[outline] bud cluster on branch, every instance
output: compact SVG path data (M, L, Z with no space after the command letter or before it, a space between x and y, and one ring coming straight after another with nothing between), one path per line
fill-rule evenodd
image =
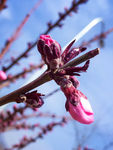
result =
M79 85L79 81L72 75L80 76L81 71L82 72L86 72L89 66L89 60L87 60L83 67L77 67L69 66L65 68L66 64L75 57L86 49L87 48L82 47L70 50L75 41L75 40L70 43L66 48L62 54L61 51L61 47L59 43L54 40L48 35L41 35L37 45L39 51L41 55L43 60L44 60L48 67L48 70L50 70L50 77L55 80L55 81L61 88L67 99L66 104L65 106L67 111L69 111L72 117L76 120L80 122L85 124L89 124L93 122L93 112L91 107L87 98L83 93L76 89ZM91 51L87 54L90 56L95 56L95 54L98 54L98 51Z
M48 35L41 35L39 40L38 41L37 45L38 49L41 54L42 58L47 65L48 67L47 71L38 78L27 85L1 98L0 99L0 105L3 105L7 103L15 101L18 103L24 102L34 108L38 108L42 106L43 105L43 101L41 97L44 95L36 92L38 91L29 92L29 91L38 86L52 79L59 85L61 89L64 93L67 99L66 104L66 110L70 112L71 116L76 120L80 122L85 124L89 124L93 122L93 112L91 107L86 96L78 90L77 89L78 85L79 87L79 81L72 75L80 76L81 71L82 72L86 72L88 68L89 64L89 59L95 56L99 53L99 49L98 48L87 53L70 62L69 61L73 59L75 57L82 52L86 50L86 48L82 47L70 50L75 41L75 40L70 43L66 48L62 54L61 49L61 47L59 43L54 40ZM81 67L74 67L82 62L86 61L86 63Z
M54 127L58 126L63 127L69 121L74 119L80 123L85 124L89 124L93 123L94 119L94 114L92 108L88 99L78 88L80 86L80 82L78 80L75 76L79 76L88 69L90 63L90 59L94 57L99 54L99 49L97 48L86 53L78 57L78 55L86 51L86 46L89 46L92 42L99 41L102 46L103 44L103 40L109 33L113 32L113 27L105 32L102 30L101 34L98 34L88 41L84 41L78 48L72 47L76 40L71 41L69 45L65 49L63 52L61 47L59 43L53 39L47 34L57 27L62 28L63 26L63 22L67 16L71 16L78 11L78 7L82 4L86 3L89 0L72 0L70 7L65 7L63 11L58 13L58 18L55 22L49 21L47 24L47 29L35 40L37 41L27 43L27 48L16 58L12 56L6 60L0 61L1 66L0 71L0 89L9 85L14 82L21 77L25 78L27 73L31 72L34 70L41 68L46 64L48 69L40 76L33 81L18 89L0 98L0 106L7 104L11 102L22 103L23 108L16 105L13 106L12 110L6 110L0 112L0 132L1 134L8 131L13 130L19 131L22 130L32 131L33 135L31 136L26 135L22 137L20 141L13 145L8 148L3 149L6 150L19 150L25 147L34 142L38 139L43 139L45 135L49 132L53 131ZM47 101L44 101L47 97L52 95L60 90L61 90L66 98L65 107L66 111L69 112L70 116L59 116L55 114L41 112L40 109ZM11 37L7 38L3 48L1 50L0 55L0 59L2 59L9 50L14 41L17 39L22 29L30 17L32 13L36 10L43 0L39 0L34 6L27 14L17 28L13 33ZM29 53L37 44L38 51L41 55L42 59L40 64L33 65L29 63L29 68L21 67L25 69L22 69L19 73L14 75L12 71L10 75L8 72L15 65L21 66L19 62L22 58L28 59ZM57 89L51 93L47 95L42 94L37 92L37 90L32 90L51 80L54 80L60 88ZM6 4L7 0L0 0L0 14L3 9L7 7ZM78 145L77 150L93 150L87 147L85 147L81 144L82 145ZM44 124L45 122L41 123L40 119L46 119L49 118L49 123ZM34 118L38 119L33 122L29 122L29 120ZM83 63L85 64L82 66L77 66ZM10 62L8 65L8 60Z

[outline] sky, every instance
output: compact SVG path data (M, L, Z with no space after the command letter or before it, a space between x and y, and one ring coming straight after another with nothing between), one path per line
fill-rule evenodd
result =
M88 145L88 146L97 150L103 150L104 145L108 144L113 138L113 118L112 120L113 112L113 94L112 90L113 78L113 41L112 43L113 36L112 32L105 40L105 46L99 50L101 50L98 56L91 60L90 66L87 72L80 75L82 77L78 77L80 84L79 90L81 90L89 99L93 109L95 116L95 122L91 125L86 126L75 121L71 122L63 128L56 128L53 132L46 135L44 139L32 144L24 149L25 150L37 149L37 147L41 150L61 150L63 147L63 150L72 150L72 148L77 146L77 141L79 142L84 141L84 145ZM113 26L112 18L113 6L112 8L113 2L109 0L89 0L86 5L81 5L78 9L78 13L76 14L73 13L71 17L68 16L63 23L62 29L56 28L50 32L50 35L61 44L62 48L64 46L92 20L97 17L101 17L105 24L105 31ZM30 18L22 30L20 36L17 41L15 41L10 50L5 57L5 59L9 59L12 55L16 57L27 47L27 42L36 40L38 36L46 30L47 26L47 22L51 21L54 22L58 17L58 12L62 12L64 7L70 7L71 0L59 0L55 1L51 0L44 0L40 6L34 14ZM37 2L36 0L28 1L30 0L25 0L20 3L20 1L8 0L7 5L9 7L0 13L0 23L1 27L0 34L0 48L2 48L7 38L11 36L13 32L33 5ZM60 91L54 95L50 97L46 100L44 106L40 109L43 111L49 111L55 113L59 115L69 115L65 110L65 97ZM21 67L16 66L8 73L16 73L20 72L23 67L28 67L28 63L33 63L35 64L39 62L41 58L35 47L30 53L27 60L24 59L20 61ZM13 85L9 88L5 88L0 91L0 95L2 96L20 87L35 76L40 74L34 72L27 76L26 80L19 80ZM23 131L18 133L14 131L6 133L2 136L5 143L9 146L14 143L20 139L21 135L26 133ZM79 41L74 45L77 46L83 41L89 40L89 39L100 32L101 28L100 24L95 27L89 32ZM59 87L52 81L43 85L38 88L39 92L48 93ZM99 47L98 42L95 42L88 47L88 51ZM83 138L90 135L85 142ZM77 136L77 131L80 133ZM11 136L12 140L9 140Z

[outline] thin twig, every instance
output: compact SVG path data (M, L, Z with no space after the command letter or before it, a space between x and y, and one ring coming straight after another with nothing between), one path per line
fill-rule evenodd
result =
M60 121L50 123L45 126L44 126L40 129L43 129L38 133L36 133L36 135L32 137L30 137L24 136L20 141L18 144L14 144L10 149L6 148L5 150L9 150L14 149L18 150L22 149L32 143L41 138L44 138L42 137L48 133L48 132L52 131L54 127L59 126L63 127L67 122L66 118L63 117Z
M14 81L20 78L25 76L23 75L27 75L25 74L28 73L32 72L32 71L37 69L42 68L42 66L45 64L42 62L38 65L33 65L29 67L31 68L26 69L28 68L25 69L21 72L9 78L7 78L7 79L0 82L0 89L4 87L9 86L11 83L16 82Z
M98 40L106 38L108 34L109 35L112 31L113 33L113 28L108 29L107 31L97 35L92 38L88 41L85 41L80 44L80 46L84 46L82 47L88 46L93 42L97 41Z
M47 34L53 29L56 27L60 27L61 23L61 21L65 19L71 12L76 12L77 7L81 4L85 3L87 1L83 0L80 0L76 3L73 2L70 8L68 9L63 13L60 13L63 15L59 15L59 17L57 21L53 24L50 25L52 26L48 26L47 30L41 34ZM25 57L28 52L33 48L36 46L37 42L37 39L40 37L38 37L35 42L31 45L32 46L28 48L19 56L8 66L7 67L3 67L3 70L6 71L8 71L11 67L12 69L12 65L13 67L16 63L17 65L17 63L21 58Z
M0 55L0 59L4 58L3 57L9 49L14 41L18 38L19 34L23 27L30 17L32 13L36 10L42 1L43 0L39 0L35 5L25 17L24 19L13 34L7 41L5 44L4 48L2 49Z
M44 97L43 99L45 99L51 96L57 92L61 90L58 88L56 89L45 96Z

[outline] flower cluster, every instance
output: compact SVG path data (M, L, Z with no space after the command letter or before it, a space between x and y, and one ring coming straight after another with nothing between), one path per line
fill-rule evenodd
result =
M80 72L86 72L86 71L88 68L89 64L89 60L87 61L86 62L84 66L80 67L71 67L63 68L62 66L64 65L86 49L87 48L77 48L71 49L72 46L75 41L75 40L70 43L66 48L62 54L61 51L61 47L58 42L57 42L54 40L48 35L41 35L39 40L38 41L37 46L42 58L48 66L48 70L49 68L51 71L50 75L55 81L59 86L60 84L61 89L67 98L65 106L67 111L69 111L69 112L73 118L81 123L88 124L92 123L94 120L93 116L93 112L89 102L86 96L76 88L79 86L79 81L73 75L80 76ZM92 56L92 51L91 54Z
M41 96L45 96L42 94L36 92L38 91L31 91L33 92L26 93L22 95L20 95L16 102L19 103L24 102L29 106L35 109L36 108L40 108L44 103L44 102L41 97Z
M41 97L41 96L45 96L42 94L36 92L38 91L32 91L34 92L27 93L25 94L26 98L26 102L25 100L26 104L27 104L33 107L33 108L37 108L41 107L44 103Z
M54 40L48 35L41 35L39 40L38 43L38 49L43 59L48 66L49 68L54 69L61 67L59 66L60 64L59 62L61 61L59 60L61 55L61 48L59 44L59 43Z

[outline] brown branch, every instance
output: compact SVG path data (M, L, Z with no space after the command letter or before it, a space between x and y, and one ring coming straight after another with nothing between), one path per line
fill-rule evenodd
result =
M31 125L30 124L26 124L25 122L17 124L13 124L9 126L8 126L3 130L0 131L1 132L6 132L10 130L23 130L21 129L26 130L33 130L37 128L42 129L42 127L39 123Z
M0 106L11 102L15 102L20 95L25 93L37 87L38 86L39 86L45 83L46 82L51 80L49 76L49 73L48 72L44 72L40 77L30 83L15 91L1 98L0 99Z
M23 115L20 117L17 116L15 120L15 122L18 121L26 119L29 119L34 117L38 118L37 117L52 118L59 119L60 118L61 120L62 116L60 116L46 112L46 113L39 112L37 115L37 113L33 113L30 115ZM68 120L72 120L72 118L68 116L65 118Z
M28 20L32 14L38 7L42 1L43 0L39 0L35 5L25 17L24 19L13 34L7 41L5 45L0 54L0 59L4 58L3 57L9 49L14 41L18 38L20 32L25 24Z
M45 72L38 78L26 85L15 91L14 91L11 93L7 95L0 98L0 106L4 105L5 104L12 102L16 102L20 95L25 93L45 83L53 79L50 78L50 71L47 71ZM67 63L67 64L60 68L58 69L61 69L72 66L75 66L95 56L98 54L99 54L99 50L98 48L96 49L91 51L75 59L71 62Z
M6 0L0 0L0 11L1 11L7 7L6 2L8 1Z
M41 34L47 34L53 29L56 27L60 27L61 25L61 21L62 21L69 15L70 15L71 12L76 12L77 8L80 4L82 4L86 2L86 0L80 0L76 3L75 4L73 0L71 7L64 12L65 13L60 13L58 20L53 24L49 25L46 31ZM11 68L16 64L17 64L18 61L24 57L25 57L28 52L32 50L31 49L35 47L37 43L37 39L40 37L38 37L35 42L31 45L32 46L28 48L19 56L8 66L7 67L3 67L3 70L6 71L7 71Z
M23 122L20 123L16 122L21 120L22 121L24 119L29 119L33 117L37 117L35 118L39 117L43 118L41 117L55 119L60 119L65 118L67 122L68 121L70 121L73 119L71 117L67 116L60 116L53 114L46 112L48 113L43 113L41 112L37 114L25 115L27 116L18 117L18 119L16 118L14 123L11 124L5 127L4 130L1 128L0 127L0 132L5 132L13 129L20 130L22 129L33 130L36 128L44 129L43 128L43 127L40 123L36 123L31 125L30 124L26 124L26 122Z
M14 81L22 77L23 77L28 73L32 72L32 71L43 67L44 63L42 62L38 65L31 65L30 68L26 69L28 68L25 69L21 72L11 77L7 78L7 79L0 82L0 89L10 85L12 82L16 82Z
M36 135L32 137L29 137L25 136L21 139L19 143L15 144L10 148L8 149L7 147L5 150L15 149L18 150L22 149L32 143L41 138L42 139L45 134L46 136L46 134L54 129L54 127L59 126L63 127L67 122L66 118L64 116L60 121L54 122L52 122L42 127L40 132L36 133Z

